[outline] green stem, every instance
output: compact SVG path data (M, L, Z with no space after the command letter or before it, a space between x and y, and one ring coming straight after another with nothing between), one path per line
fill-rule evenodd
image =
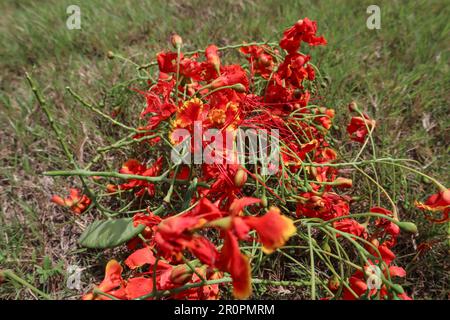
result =
M308 233L309 246L310 254L310 258L311 278L311 299L314 300L316 299L315 277L315 272L314 257L314 253L312 244L311 227L308 223L307 227Z
M104 113L100 110L86 101L69 87L66 87L66 90L78 101L86 107L105 118L114 124L119 126L130 131L132 131L136 133L146 133L146 131L139 130L135 128L126 125L114 119L110 116Z
M187 284L183 286L177 288L156 292L158 293L150 293L137 298L134 300L143 300L151 298L155 296L155 295L160 296L168 296L185 291L190 289L208 285L212 285L232 282L232 278L226 277L224 278L212 280L209 280L205 282L199 282ZM278 286L303 286L309 284L309 282L301 281L276 281L261 279L253 279L251 283L258 284L264 284Z
M48 300L52 300L51 296L38 289L23 279L18 276L11 270L7 269L7 270L0 271L0 278L5 277L3 278L8 278L13 281L22 285L28 288L33 292L39 295L45 299Z

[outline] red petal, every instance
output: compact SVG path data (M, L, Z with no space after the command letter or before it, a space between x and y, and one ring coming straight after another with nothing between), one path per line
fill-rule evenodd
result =
M148 278L140 277L136 277L138 278L131 278L128 282L125 291L126 289L126 294L128 299L133 299L138 298L144 295L151 293L153 289L153 283L152 279Z
M145 247L134 252L125 260L125 264L131 269L134 269L142 266L146 264L151 264L152 266L155 262L155 258L153 254L153 253L149 247Z

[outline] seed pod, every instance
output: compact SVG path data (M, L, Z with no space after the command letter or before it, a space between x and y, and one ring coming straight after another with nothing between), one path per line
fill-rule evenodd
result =
M247 173L245 170L241 169L239 169L236 173L234 179L234 185L239 188L240 188L245 185L245 184L247 180Z

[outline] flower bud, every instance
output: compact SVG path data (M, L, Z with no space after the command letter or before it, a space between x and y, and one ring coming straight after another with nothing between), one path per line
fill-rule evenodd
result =
M261 198L261 206L263 207L267 207L268 205L268 201L266 195L263 195Z
M117 192L118 189L116 185L110 184L109 183L106 187L107 192L109 193L113 193Z
M214 67L218 74L220 74L220 59L218 53L218 48L214 45L209 45L205 50L205 54L208 62Z
M338 186L342 188L351 188L352 186L352 180L347 178L339 177L333 182L333 185Z
M328 288L332 291L337 291L339 289L340 283L340 282L337 276L333 276L333 277L329 279L328 284Z
M258 59L261 64L265 66L270 66L271 62L270 56L265 54L261 54L263 55L260 55Z
M358 107L355 101L353 101L349 104L348 109L349 107L349 111L353 112L359 109L358 108Z
M238 92L245 92L246 90L245 86L244 85L240 83L235 83L237 84L234 84L231 88Z
M239 188L240 188L245 185L245 184L247 180L247 173L245 170L241 169L239 169L236 173L236 174L234 178L234 185Z
M178 284L180 285L184 284L189 281L192 277L193 271L185 264L181 265L179 265L173 268L170 275L170 279L174 284Z
M171 37L171 43L174 47L178 49L179 47L180 49L183 43L182 38L177 34L173 34Z
M66 206L66 202L59 196L55 195L53 195L51 199L51 203L52 202L61 206Z
M331 248L328 242L329 241L325 241L322 246L322 250L326 251L327 252L331 252Z
M372 239L370 242L371 244L378 248L379 244L379 240L377 239Z
M413 234L417 234L418 233L418 229L416 225L414 223L405 221L407 222L399 222L397 223L398 227L402 230Z

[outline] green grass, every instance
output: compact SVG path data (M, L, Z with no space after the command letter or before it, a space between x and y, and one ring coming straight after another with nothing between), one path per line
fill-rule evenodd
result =
M134 69L118 60L107 60L106 51L111 50L140 64L148 63L157 52L167 47L170 33L177 32L183 37L187 51L212 43L221 45L254 40L279 40L282 30L305 16L318 21L319 33L326 35L329 45L312 49L313 59L327 78L321 93L325 105L336 109L338 116L336 132L337 142L345 136L344 125L348 121L347 106L353 99L378 122L375 138L378 155L390 155L415 159L421 163L424 171L449 186L449 94L449 8L444 1L378 1L381 11L381 30L366 29L366 8L372 1L285 1L277 3L273 1L91 1L77 1L81 9L81 30L67 30L66 25L66 7L74 1L2 1L0 27L0 123L2 130L0 137L0 268L9 268L34 285L58 298L78 298L80 293L66 288L64 269L72 263L87 268L82 277L85 284L101 276L106 257L97 252L79 250L75 241L82 228L67 214L49 203L50 195L64 190L68 180L52 180L39 174L46 170L70 167L25 81L24 72L29 71L41 86L76 158L81 163L88 162L96 147L114 141L122 132L95 117L67 94L65 87L69 86L92 101L106 101L105 110L121 109L126 120L135 117L142 109L142 101L120 83L135 76ZM402 218L419 221L420 234L417 239L405 238L401 240L401 264L411 264L413 247L419 243L447 237L445 226L432 225L424 220L421 213L413 209L413 200L434 192L433 186L417 182L419 177L384 167L380 173L380 181L395 197ZM407 289L417 298L446 299L448 294L447 247L441 242L425 255L413 261L407 280ZM29 290L8 282L0 286L0 298L35 298ZM351 154L353 150L349 144L339 143L341 154ZM92 217L84 217L77 223L84 224ZM107 91L116 84L114 92Z

